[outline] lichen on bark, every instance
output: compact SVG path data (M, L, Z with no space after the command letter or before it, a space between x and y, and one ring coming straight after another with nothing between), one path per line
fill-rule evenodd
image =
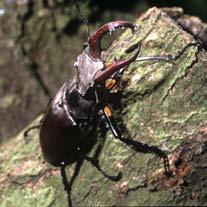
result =
M112 133L108 131L106 137L102 138L104 144L99 158L101 167L110 174L114 174L118 171L122 171L124 177L118 182L111 182L85 161L73 186L71 195L74 205L83 206L102 206L121 205L125 206L152 205L205 205L206 186L205 159L207 155L206 138L207 130L206 126L207 110L206 100L207 94L206 74L207 70L207 53L194 44L183 50L188 44L195 41L193 37L182 29L176 22L160 9L152 8L136 20L137 30L133 35L128 31L121 35L105 53L104 57L108 63L114 58L126 59L134 53L125 52L130 48L136 48L137 44L141 44L140 56L165 55L171 55L178 58L173 62L159 61L150 61L134 62L128 67L123 76L124 85L123 96L121 103L121 110L115 112L117 119L120 115L133 140L156 146L168 153L172 172L171 178L164 175L162 161L153 154L136 153L119 140L114 139ZM68 206L58 169L54 168L43 162L38 142L38 129L30 132L30 140L28 144L24 143L22 132L15 138L4 144L1 148L0 160L1 164L0 190L1 206L30 206ZM72 175L74 166L69 166L67 170L68 178Z

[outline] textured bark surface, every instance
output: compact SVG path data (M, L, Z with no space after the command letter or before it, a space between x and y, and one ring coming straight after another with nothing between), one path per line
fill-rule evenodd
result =
M175 57L183 51L181 55L174 62L156 61L133 62L123 75L124 83L123 97L120 102L122 106L114 112L117 119L121 117L133 140L158 146L169 155L172 176L168 177L163 174L163 165L161 160L153 154L136 153L124 144L114 138L109 130L104 138L98 135L99 143L103 143L102 149L98 158L103 169L110 174L116 174L119 170L124 174L119 182L112 182L106 178L86 161L82 165L79 173L73 185L71 195L74 206L100 206L123 205L127 206L150 205L207 205L207 175L206 171L207 145L207 107L206 103L207 95L207 53L193 44L182 51L188 44L194 41L193 36L183 30L172 18L162 11L156 8L152 8L135 21L138 27L134 35L127 31L105 52L104 57L108 63L114 58L127 58L132 54L138 43L142 44L140 56L163 55L171 55ZM54 168L43 162L39 146L38 130L33 130L29 135L29 141L26 145L23 138L23 132L3 145L0 150L0 206L56 206L67 206L67 200L61 181L59 169ZM69 166L67 170L68 178L74 173L74 166ZM127 49L133 50L131 54L127 53ZM95 147L89 155L93 155ZM35 120L31 126L39 121Z

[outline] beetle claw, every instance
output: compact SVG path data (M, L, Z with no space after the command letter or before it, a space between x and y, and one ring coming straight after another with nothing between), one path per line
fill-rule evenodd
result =
M99 28L96 32L92 34L88 42L89 44L89 52L92 57L96 59L99 59L101 54L101 45L100 47L101 38L102 38L104 34L108 33L110 34L118 28L122 28L122 29L126 28L130 28L132 30L132 34L136 28L137 27L133 24L129 22L125 21L114 21L106 24Z

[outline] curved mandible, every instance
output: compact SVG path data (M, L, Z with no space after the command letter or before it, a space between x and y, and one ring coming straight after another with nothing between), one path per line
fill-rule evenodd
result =
M135 61L140 51L140 49L141 45L138 45L138 48L136 50L134 55L130 58L126 60L123 60L115 61L108 67L103 70L99 70L95 75L94 81L97 83L99 83L105 81L107 79L117 71L118 71L123 68L129 65L134 61Z
M89 52L92 57L96 59L100 58L101 52L101 48L100 44L102 36L106 33L109 32L111 32L117 29L118 28L130 28L132 29L132 33L133 31L134 33L135 25L127 21L112 21L114 22L110 22L102 26L95 32L91 35L89 41L88 40L89 46Z

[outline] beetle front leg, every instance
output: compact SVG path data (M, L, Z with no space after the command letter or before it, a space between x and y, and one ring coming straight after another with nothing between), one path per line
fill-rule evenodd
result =
M95 77L94 81L97 83L103 82L105 81L112 75L121 69L130 64L134 61L136 62L143 61L164 61L172 63L178 59L185 51L185 50L191 46L196 46L201 49L201 45L197 42L193 42L188 44L182 49L182 50L180 53L175 56L167 55L154 56L150 56L138 57L138 55L140 51L141 45L138 45L137 51L133 57L127 60L121 61L115 61L108 67L101 71L98 71Z
M111 109L110 110L109 106L104 106L102 110L107 122L108 123L111 130L115 138L117 138L121 136L121 134L118 129L115 123L115 122Z
M177 60L185 51L188 48L192 46L198 46L196 47L201 48L201 44L198 42L192 42L188 44L175 56L169 55L152 56L149 56L137 57L135 61L137 62L142 61L164 61L169 62L173 63L172 62Z
M164 55L162 56L149 56L137 57L135 61L137 62L142 61L162 61L171 62L175 60L176 59L169 55Z

